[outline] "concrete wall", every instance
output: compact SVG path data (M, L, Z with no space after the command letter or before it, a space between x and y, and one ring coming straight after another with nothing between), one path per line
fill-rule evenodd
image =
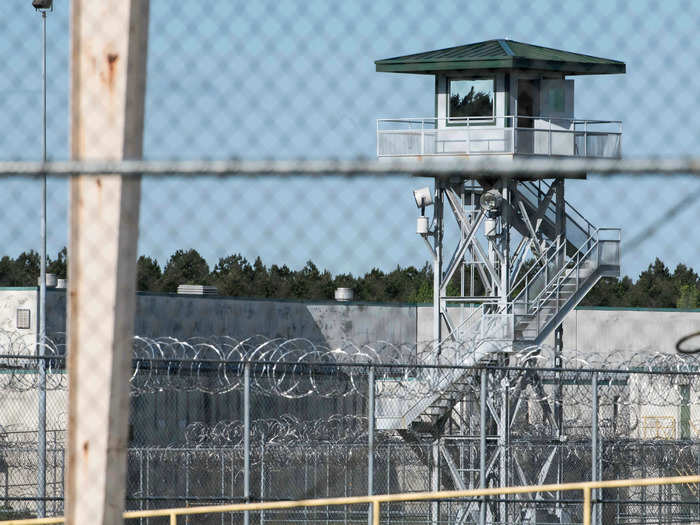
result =
M631 358L636 354L675 353L676 342L682 337L700 329L700 311L624 309L580 307L571 312L564 320L564 347L566 352L583 359L587 353L606 355L617 352L623 360ZM553 339L551 335L545 343L553 345Z
M681 310L625 309L584 307L579 307L571 312L564 320L564 351L570 356L585 359L586 354L594 353L602 355L617 354L623 359L631 359L635 354L674 353L676 342L682 337L700 329L700 309L691 311ZM432 306L417 306L417 341L421 344L433 339ZM460 319L457 308L450 308L452 318L456 321ZM545 340L545 345L554 346L553 334Z
M322 303L244 299L221 297L180 296L172 294L139 294L137 302L136 333L142 336L188 338L227 335L238 339L256 335L287 338L306 338L318 344L334 347L350 342L360 345L386 341L396 344L423 345L433 339L432 307L428 305L388 305L332 302ZM673 353L678 339L700 328L700 311L593 308L582 307L571 312L564 321L564 347L569 355L584 357L586 353L607 354L615 352L628 359L635 354ZM16 310L21 307L31 309L31 329L17 332L22 340L33 346L36 330L36 289L30 288L0 289L0 333L16 333ZM60 338L65 329L66 296L64 290L49 289L47 295L47 331L51 336ZM449 310L456 323L461 317L458 306ZM552 336L544 344L553 345ZM443 325L443 333L448 333L447 327Z
M284 301L139 293L137 299L135 334L149 337L173 337L181 339L196 337L229 336L240 339L256 335L286 338L306 338L317 344L336 347L348 342L360 345L386 341L396 345L407 344L414 345L416 341L416 305L388 305L352 303ZM34 329L36 324L36 289L1 289L0 294L0 329L15 330L16 309L21 303L32 309ZM66 290L48 289L47 294L47 332L51 337L60 339L65 331L66 321Z
M398 344L416 342L416 308L412 306L390 306L380 305L317 303L197 297L145 294L138 297L136 324L136 333L148 336L171 336L181 338L227 335L238 338L260 335L285 338L302 337L321 344L336 346L348 341L360 344L388 341Z

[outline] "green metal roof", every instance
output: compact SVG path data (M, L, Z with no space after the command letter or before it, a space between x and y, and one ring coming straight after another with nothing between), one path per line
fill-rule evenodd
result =
M570 75L599 74L614 74L625 73L626 67L624 62L565 51L509 40L498 39L375 61L377 72L432 74L449 71L523 69L545 71L554 71Z

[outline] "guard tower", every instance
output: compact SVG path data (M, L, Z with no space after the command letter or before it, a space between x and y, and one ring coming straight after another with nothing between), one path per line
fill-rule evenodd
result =
M416 232L426 241L434 262L433 341L420 352L424 364L474 365L489 363L508 364L513 356L536 355L546 338L554 333L554 361L546 366L560 366L563 334L560 323L602 277L620 275L620 229L596 227L565 200L565 176L500 177L464 175L447 179L435 177L433 188L423 188L413 192L420 212ZM584 157L613 158L621 156L622 124L618 121L577 119L574 114L574 75L625 74L625 63L508 40L493 40L376 61L377 72L434 75L435 116L431 117L382 119L377 121L377 153L379 157L554 157ZM411 402L392 400L386 391L377 409L378 428L427 434L438 440L454 419L456 407L464 401L465 384L479 380L470 370L458 369L429 373L400 385L381 384L382 389L416 390ZM498 444L506 443L509 423L515 420L513 401L489 400L489 418L498 429ZM486 459L491 468L498 470L495 484L505 484L508 478L504 448L498 461ZM552 437L562 439L562 412L560 403L551 410ZM454 468L455 459L444 453L455 486L474 486ZM499 521L508 521L505 508L490 510ZM482 462L479 484L489 475ZM488 454L499 454L492 447Z

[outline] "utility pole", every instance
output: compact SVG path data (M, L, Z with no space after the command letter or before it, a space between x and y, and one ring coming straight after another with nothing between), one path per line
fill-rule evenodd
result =
M38 353L39 359L38 366L39 380L38 403L38 430L37 435L38 457L38 491L37 516L41 518L45 517L46 507L46 367L45 357L46 341L46 276L47 242L46 214L47 178L45 172L41 177L41 204L40 235L41 239L40 254L39 309L38 332ZM40 11L42 19L42 162L47 163L47 106L46 25L47 11L52 10L53 0L35 0L31 3L35 9Z

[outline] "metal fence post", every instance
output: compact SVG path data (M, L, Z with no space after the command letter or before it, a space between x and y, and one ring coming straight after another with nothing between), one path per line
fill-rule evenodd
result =
M261 447L260 475L260 501L265 501L265 441L263 437ZM264 511L265 510L261 510L260 515L260 525L263 525L265 520Z
M374 366L370 365L368 376L368 468L367 495L373 495L374 469L374 442L375 420L375 371ZM368 523L371 524L373 519L373 505L370 503L368 510Z
M598 403L598 372L593 372L592 379L592 431L591 454L591 481L598 481L599 476L598 467L598 414L599 410ZM599 489L593 489L593 496L592 503L594 511L591 513L594 523L597 522L596 518L597 514L595 511L597 508L596 500L598 499Z
M244 456L244 496L245 502L249 502L250 498L250 361L246 360L244 367ZM249 511L244 511L244 524L249 525L250 521Z
M485 480L486 474L486 413L487 408L486 403L488 373L487 369L481 369L480 402L480 441L479 488L482 489L486 488ZM480 504L480 525L485 525L486 521L486 498L482 497Z
M46 226L46 210L47 182L46 173L42 176L41 191L41 248L39 298L39 346L38 350L39 356L38 426L38 506L37 513L38 517L46 517L46 454L47 449L46 438L46 362L44 358L46 353L46 241L47 237ZM46 119L46 20L46 10L42 10L42 121L42 161L47 162Z

